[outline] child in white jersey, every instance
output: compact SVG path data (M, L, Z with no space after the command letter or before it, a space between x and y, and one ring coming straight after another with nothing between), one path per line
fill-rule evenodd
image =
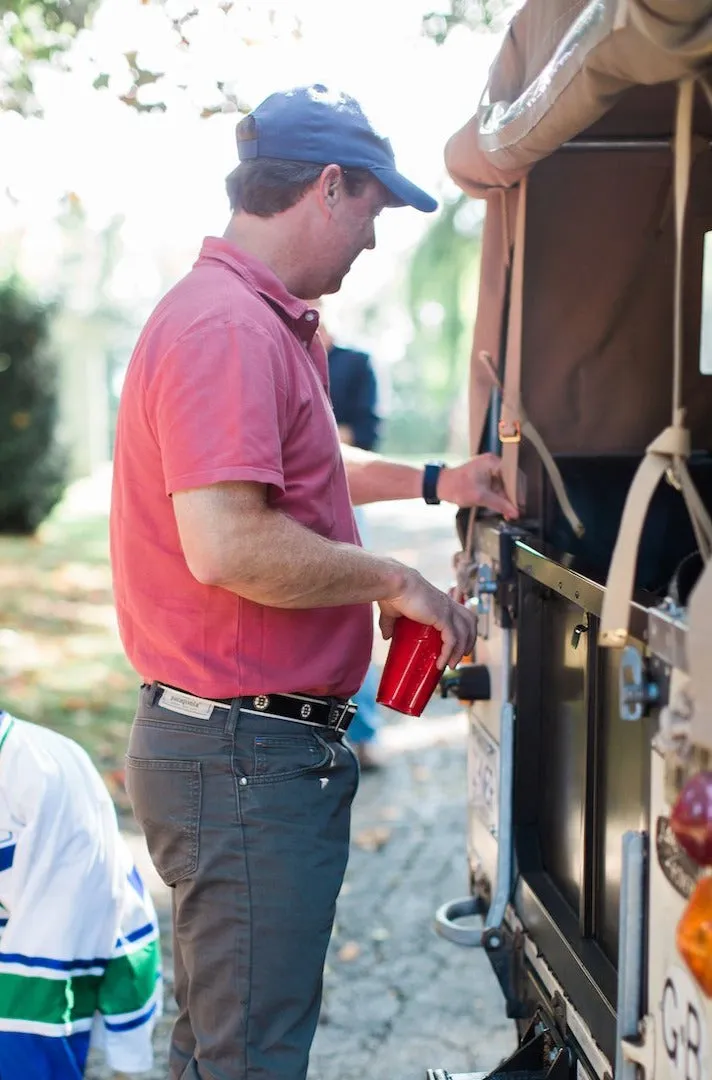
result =
M83 1075L91 1038L103 1044L109 1067L124 1073L144 1071L152 1066L152 1030L163 1003L158 928L154 907L121 837L113 804L105 785L86 752L68 737L0 712L0 1077L4 1080L79 1080Z

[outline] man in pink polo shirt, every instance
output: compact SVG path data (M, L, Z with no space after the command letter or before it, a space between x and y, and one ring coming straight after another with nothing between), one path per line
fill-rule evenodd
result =
M342 738L354 709L348 702L365 675L371 651L371 604L378 601L385 638L400 614L437 627L442 637L441 664L456 664L474 643L474 617L405 565L361 549L351 503L418 496L423 473L364 454L344 464L329 396L326 356L317 336L318 314L304 299L336 291L359 252L375 246L374 220L384 207L408 205L431 212L436 202L397 172L390 144L375 133L354 99L314 86L272 95L237 126L239 165L227 180L232 216L223 238L207 238L193 270L158 304L141 335L127 372L118 419L111 521L111 548L118 621L127 655L143 680L127 758L127 787L157 870L173 890L177 1016L170 1051L170 1077L218 1080L303 1080L319 1010L323 964L348 853L349 811L358 780L357 763ZM486 454L456 469L426 471L426 499L485 505L510 517L517 512L503 495L497 458Z

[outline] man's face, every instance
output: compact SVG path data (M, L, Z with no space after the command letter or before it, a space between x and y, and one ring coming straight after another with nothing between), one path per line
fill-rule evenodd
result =
M318 259L318 270L323 276L324 283L318 295L337 292L356 258L363 250L376 248L375 220L389 201L388 191L375 179L369 180L360 195L348 195L342 175L329 217L324 227Z

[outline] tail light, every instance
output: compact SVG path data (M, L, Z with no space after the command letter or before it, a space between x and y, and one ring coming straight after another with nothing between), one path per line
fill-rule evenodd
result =
M699 866L712 867L712 771L701 771L687 781L676 802L670 818L671 828L682 848ZM677 928L676 941L678 950L706 996L712 997L712 876L704 876L697 884Z
M678 925L676 939L678 950L706 996L712 997L712 877L706 876L699 881Z

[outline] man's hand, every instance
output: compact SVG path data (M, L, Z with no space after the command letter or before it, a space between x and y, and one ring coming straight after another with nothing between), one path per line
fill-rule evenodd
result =
M472 612L429 583L416 570L411 570L406 577L405 586L401 593L387 600L379 601L380 613L379 625L384 639L391 639L396 618L403 615L425 625L433 625L441 632L442 650L438 660L438 666L441 670L448 666L455 667L465 654L473 653L476 635L476 619Z
M438 477L437 494L441 500L453 503L461 507L481 506L501 514L509 520L518 517L518 509L509 499L504 489L501 460L496 454L486 453L475 457L461 465L444 468Z

